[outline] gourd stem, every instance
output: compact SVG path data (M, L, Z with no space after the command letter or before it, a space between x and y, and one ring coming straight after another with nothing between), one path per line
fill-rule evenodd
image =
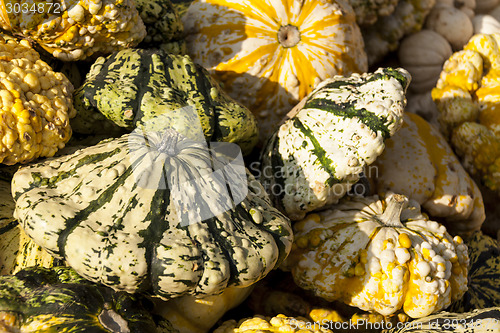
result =
M408 199L403 195L399 194L395 194L386 199L386 208L384 213L379 216L379 220L386 226L391 227L404 227L401 221L401 214L404 207Z
M180 139L181 135L176 131L172 129L167 129L162 133L162 137L161 140L157 146L157 150L162 153L164 153L170 156L174 156L178 155L177 144Z
M296 45L300 42L300 33L297 27L292 25L284 25L286 26L281 26L279 30L278 31L278 41L283 47L287 48L292 47Z

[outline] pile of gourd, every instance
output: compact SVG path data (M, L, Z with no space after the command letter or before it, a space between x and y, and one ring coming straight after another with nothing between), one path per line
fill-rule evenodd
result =
M337 330L400 332L500 332L500 88L500 0L74 0L70 1L0 0L0 332L177 332L181 333L278 332L333 332Z

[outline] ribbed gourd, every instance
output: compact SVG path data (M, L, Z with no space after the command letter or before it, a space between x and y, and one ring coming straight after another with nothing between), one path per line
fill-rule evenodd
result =
M153 123L153 118L157 130L167 127L183 128L182 133L197 131L200 127L208 141L237 143L245 154L249 153L258 141L258 131L256 119L250 111L227 95L205 69L191 60L189 56L174 55L153 49L126 49L96 60L81 87L76 90L74 96L77 113L71 124L75 132L88 134L130 131L137 127L142 127L146 122ZM195 114L198 119L192 119Z
M365 166L370 165L384 150L384 141L396 133L402 123L402 118L406 101L405 93L410 81L409 73L405 69L380 68L373 73L355 74L348 76L338 76L325 80L290 112L262 150L260 179L276 206L283 211L293 220L301 219L308 212L336 203L360 178Z
M500 34L476 34L469 41L462 50L455 52L445 63L436 86L432 91L432 97L436 104L439 112L439 120L442 130L456 152L467 171L481 180L484 185L496 192L500 191L500 131L498 113L500 94L499 74L500 66Z
M404 195L391 193L385 199L377 196L363 197L346 197L333 208L309 214L306 218L294 224L295 241L290 254L280 268L291 272L297 285L328 301L338 300L366 311L376 312L386 316L394 314L400 310L413 318L421 318L444 309L453 302L461 298L467 290L467 274L469 261L467 247L459 236L452 237L447 232L445 227L423 215L418 204L414 201L409 201Z
M72 133L69 121L75 114L72 95L74 88L67 78L61 73L53 71L47 63L41 60L39 55L31 46L27 39L19 40L0 34L0 51L2 55L0 62L0 163L11 165L18 163L27 163L39 157L51 157L70 139Z
M3 0L0 9L0 28L13 34L20 35L34 41L54 57L67 61L82 60L102 54L108 54L121 49L137 46L146 36L146 30L137 10L133 0L72 0L68 1L52 0Z
M485 209L481 192L479 188L463 167L446 140L438 130L416 114L410 113L405 113L402 128L392 137L387 140L385 150L368 170L367 175L373 183L373 190L376 194L383 195L388 192L394 192L403 194L418 202L429 215L431 219L440 219L451 234L458 235L465 237L480 229L485 219Z
M109 288L93 284L79 276L68 267L56 267L49 269L37 267L32 267L20 271L14 275L0 276L0 331L5 332L69 333L74 332L111 333L117 332L138 333L177 333L174 329L159 329L148 308L142 304L140 296L132 295L122 292L115 292ZM167 327L168 323L164 323L163 327Z
M471 311L475 309L482 309L494 307L500 307L500 245L499 241L482 233L481 231L476 231L465 241L468 247L469 259L468 290L462 298L451 305L450 310L454 312L464 312Z
M195 0L190 6L182 18L185 30L188 53L194 60L202 65L224 85L224 89L235 99L250 109L256 116L259 122L260 142L263 143L290 109L313 90L321 81L337 74L346 75L367 72L367 58L363 45L363 41L353 9L346 1L286 0Z
M15 203L11 194L11 190L10 181L0 179L0 275L11 275L16 273L21 269L32 266L46 267L48 268L60 263L34 242L26 234L17 221L13 216L15 208Z
M219 294L230 286L247 287L261 279L285 258L291 249L292 235L289 219L273 207L263 188L236 157L227 155L227 151L208 147L205 141L191 139L172 129L164 131L137 131L79 150L74 153L23 167L15 173L12 183L12 191L16 204L15 215L28 235L55 257L62 258L82 276L92 281L120 290L131 292L147 291L165 300L191 294L199 298Z

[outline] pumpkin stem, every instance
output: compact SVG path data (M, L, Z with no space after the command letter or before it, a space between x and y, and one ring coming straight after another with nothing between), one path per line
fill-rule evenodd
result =
M286 26L281 26L278 32L278 41L283 47L287 48L292 47L298 44L300 40L300 33L297 27L292 25L284 25Z
M178 153L177 145L181 138L181 134L175 130L171 129L168 129L163 132L161 140L157 146L158 151L172 157L177 155Z
M401 221L401 214L404 207L407 202L406 196L399 194L395 194L386 199L386 208L384 212L379 216L379 220L386 226L391 227L404 227Z

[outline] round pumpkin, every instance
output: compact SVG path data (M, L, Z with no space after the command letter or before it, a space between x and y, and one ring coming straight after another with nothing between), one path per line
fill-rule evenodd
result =
M377 196L365 197L346 197L333 208L310 214L303 220L294 224L295 241L291 252L281 267L290 271L298 285L329 301L338 300L366 311L374 311L386 316L393 314L401 309L412 318L424 317L447 307L454 301L462 297L467 289L467 266L469 262L466 245L459 236L452 237L446 232L446 228L435 221L431 221L421 213L418 203L409 200L402 194L391 194L382 199Z
M43 333L56 332L60 333L79 332L106 333L120 332L137 333L175 333L175 330L162 331L158 329L149 309L141 304L140 296L133 296L123 292L118 293L109 288L93 284L85 280L68 267L55 267L51 269L33 267L24 269L12 276L0 276L0 332L36 332Z
M164 131L137 131L84 148L73 153L20 168L13 177L12 191L16 204L15 215L28 235L55 257L62 258L82 276L92 281L129 292L147 291L166 300L185 295L192 295L200 298L220 293L230 286L246 287L261 279L285 258L291 248L292 234L289 220L273 206L259 182L246 170L241 156L228 156L231 150L224 147L207 147L207 142L190 139L172 129Z
M192 3L183 17L188 53L194 61L199 63L224 84L224 89L234 98L253 111L259 122L261 143L267 138L290 109L315 88L318 83L337 74L348 75L355 72L362 73L368 70L361 32L358 27L353 9L347 2L334 0L326 1L307 0L303 1L267 0L243 0L239 1L219 0L197 0Z

